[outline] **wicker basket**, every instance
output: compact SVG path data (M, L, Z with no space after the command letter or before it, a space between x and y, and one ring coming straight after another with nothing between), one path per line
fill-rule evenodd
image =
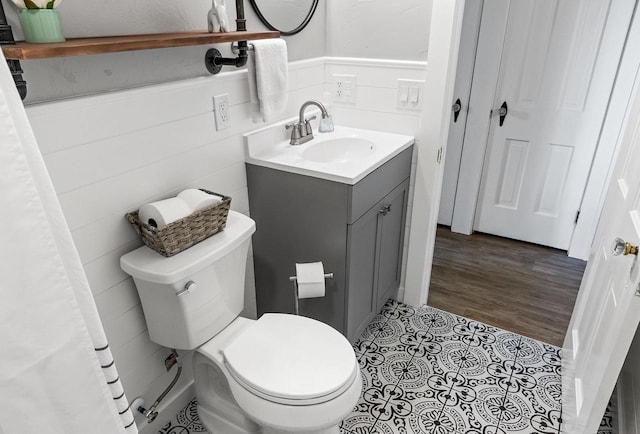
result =
M166 257L170 257L198 243L224 229L230 207L231 197L212 192L204 189L199 189L207 193L222 197L222 202L211 207L203 209L181 219L160 228L155 228L139 220L137 211L126 214L126 218L134 227L146 245Z

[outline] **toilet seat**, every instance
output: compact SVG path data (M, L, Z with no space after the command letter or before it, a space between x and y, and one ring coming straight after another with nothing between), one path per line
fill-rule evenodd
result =
M353 349L345 337L328 325L309 318L284 314L265 314L258 320L247 327L227 345L221 350L225 365L233 378L246 390L264 399L277 403L296 406L317 404L329 401L340 395L352 385L358 374L359 370Z

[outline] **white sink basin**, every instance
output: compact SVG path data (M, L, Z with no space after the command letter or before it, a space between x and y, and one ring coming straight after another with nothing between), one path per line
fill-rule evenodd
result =
M302 152L302 158L308 160L318 162L345 162L349 160L365 157L368 154L374 153L376 149L375 144L369 140L357 137L336 137L313 144Z
M285 131L285 124L298 119L292 118L249 133L244 135L245 155L247 163L353 185L414 143L414 138L409 136L338 126L330 133L318 133L314 126L314 138L305 144L293 146L289 144L289 131Z

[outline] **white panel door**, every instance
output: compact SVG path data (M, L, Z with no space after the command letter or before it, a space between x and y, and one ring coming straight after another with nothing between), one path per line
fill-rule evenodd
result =
M468 113L477 44L483 0L476 0L469 2L465 2L462 31L461 35L454 93L454 98L461 103L456 117L455 110L451 118L445 154L445 163L438 219L438 224L451 226L452 222L457 185Z
M640 262L637 255L630 254L626 256L613 254L614 239L619 238L637 247L640 243L640 153L640 95L638 91L638 76L636 75L635 93L623 132L617 161L615 165L596 236L562 351L563 413L563 432L570 434L595 434L625 359L640 320L640 298L636 293L640 288Z
M495 114L490 130L474 229L480 231L567 250L569 245L614 79L618 61L635 0L546 0L518 1L490 0L505 3L508 11L498 82L494 103L494 113L506 101L508 112L501 127Z

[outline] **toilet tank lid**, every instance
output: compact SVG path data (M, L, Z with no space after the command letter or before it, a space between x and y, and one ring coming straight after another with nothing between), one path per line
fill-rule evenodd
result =
M224 230L183 251L171 257L165 257L145 246L139 248L121 257L120 262L121 268L133 277L149 282L163 284L171 284L180 281L197 272L218 260L236 248L250 237L255 231L255 222L250 218L240 213L233 211L229 211L227 222Z

